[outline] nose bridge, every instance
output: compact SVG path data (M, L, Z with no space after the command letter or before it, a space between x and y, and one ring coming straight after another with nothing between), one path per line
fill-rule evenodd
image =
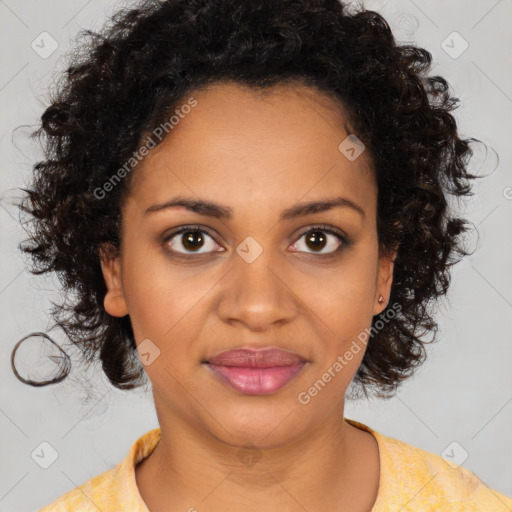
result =
M281 266L270 250L265 250L255 240L249 237L237 246L237 252L233 256L233 268L226 281L219 306L219 313L225 321L238 321L253 329L262 330L276 323L281 323L290 320L296 311L293 295L283 283L284 279L280 274Z

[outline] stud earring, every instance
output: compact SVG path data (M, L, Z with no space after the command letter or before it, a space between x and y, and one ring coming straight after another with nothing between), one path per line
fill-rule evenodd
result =
M380 305L382 305L384 301L384 297L381 295L379 295L378 301Z

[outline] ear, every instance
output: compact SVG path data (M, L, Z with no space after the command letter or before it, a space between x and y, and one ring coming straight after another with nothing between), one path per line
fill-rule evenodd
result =
M100 251L100 263L107 290L104 300L104 305L105 309L111 316L122 317L128 314L122 283L122 279L120 257L117 250L110 244L101 244Z
M381 313L388 305L393 279L394 262L397 255L398 245L380 256L378 270L376 292L374 300L374 315ZM378 300L381 295L384 299L381 305Z

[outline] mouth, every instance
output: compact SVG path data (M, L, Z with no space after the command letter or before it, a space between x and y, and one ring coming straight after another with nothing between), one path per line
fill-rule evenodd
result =
M263 350L242 349L223 352L202 363L221 381L239 392L249 395L262 395L274 393L284 387L296 377L308 361L297 354L278 349L271 348Z

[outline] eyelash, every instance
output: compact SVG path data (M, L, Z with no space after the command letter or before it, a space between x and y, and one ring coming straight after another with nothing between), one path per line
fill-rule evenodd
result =
M324 254L306 253L305 254L321 257L331 257L339 254L346 248L352 245L352 240L346 235L334 229L332 226L324 224L319 224L313 226L301 234L297 239L298 241L303 237L313 232L319 231L333 235L340 241L340 246L335 250L329 253ZM216 239L209 230L202 226L198 225L187 225L181 227L164 238L163 243L165 245L173 238L180 234L190 232L196 232L205 233L214 240ZM181 257L188 258L191 256L201 256L210 253L192 253L188 254L182 253L169 249L168 251ZM223 252L221 251L209 251L212 252ZM297 242L293 242L294 245Z

